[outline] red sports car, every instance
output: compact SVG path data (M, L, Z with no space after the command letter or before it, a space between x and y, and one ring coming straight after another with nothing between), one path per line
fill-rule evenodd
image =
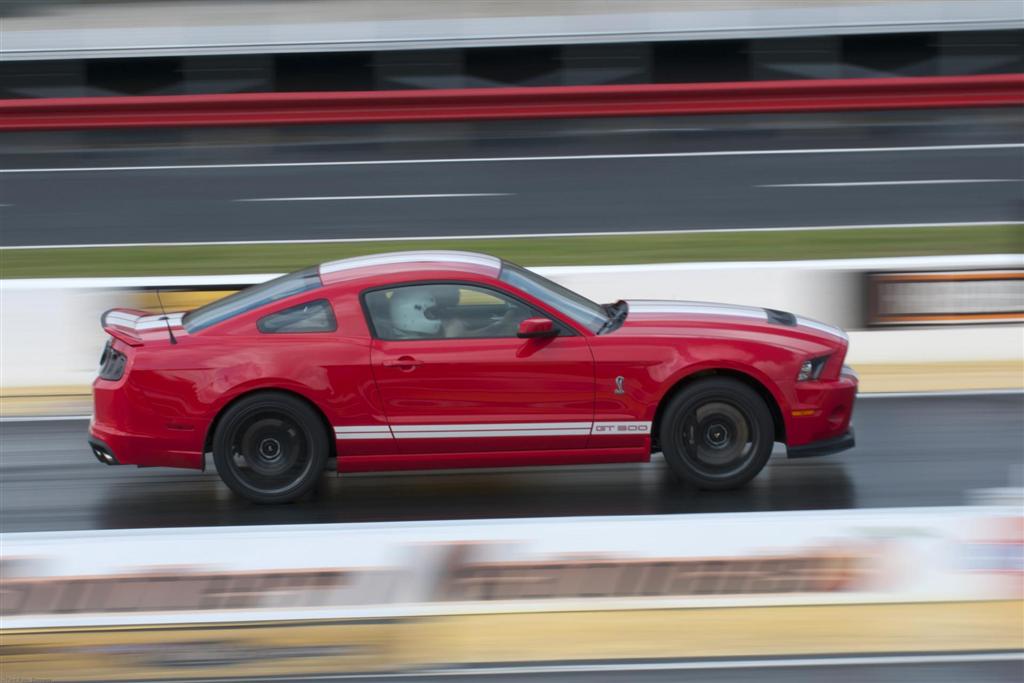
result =
M473 252L420 251L357 257L311 267L247 289L185 314L155 315L119 308L105 313L101 321L109 337L94 386L95 410L88 439L96 457L103 463L203 469L209 452L223 481L238 494L260 503L291 501L313 489L332 457L339 472L360 471L641 462L660 450L677 476L704 489L729 489L746 483L764 467L776 442L786 443L789 457L823 455L853 447L851 415L857 389L857 376L843 364L849 341L843 330L776 310L694 302L629 301L600 305L513 263Z

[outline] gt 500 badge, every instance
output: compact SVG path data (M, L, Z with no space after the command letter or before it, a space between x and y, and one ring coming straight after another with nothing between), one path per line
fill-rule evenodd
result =
M593 424L592 431L593 434L616 434L639 433L649 433L651 426L650 422L602 422Z

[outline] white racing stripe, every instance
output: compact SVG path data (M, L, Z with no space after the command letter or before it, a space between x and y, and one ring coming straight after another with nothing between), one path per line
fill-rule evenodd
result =
M578 429L517 429L472 431L466 430L444 431L401 431L395 430L395 439L430 439L453 438L486 438L550 436L586 436L590 434L590 428L582 428Z
M379 425L351 426L335 426L336 438L340 440L393 438L398 439L487 438L547 436L612 436L645 434L650 432L652 423L641 421L611 422L607 421L595 422L579 422L490 423L436 424L383 426Z
M181 327L184 313L174 313L166 315L161 314L151 315L138 315L116 310L106 314L104 319L105 323L133 329L137 331L150 329L165 328L168 324L172 327Z
M685 314L738 316L766 320L768 315L765 310L761 308L706 302L642 300L628 300L629 314Z
M135 325L136 330L143 330L161 328L166 328L168 324L172 327L181 327L184 314L179 312L178 314L173 314L145 317L139 320Z
M797 325L817 330L847 341L849 340L849 336L845 331L838 327L815 320L797 316Z
M755 150L727 150L688 152L599 154L533 156L439 158L358 160L348 160L313 162L279 162L118 166L0 169L1 174L96 172L174 171L181 170L279 168L382 165L441 164L606 160L652 158L684 158L826 154L857 154L880 153L1016 149L1024 147L1024 143L993 143L983 144L842 148L763 149Z
M745 317L760 320L768 320L767 312L761 308L725 304L685 301L681 302L648 300L628 301L630 314L645 315L673 314L686 315L713 315ZM841 339L848 340L848 335L840 328L812 319L796 316L797 325L824 332Z
M337 440L389 439L393 438L390 429L387 425L366 425L362 426L335 426L334 429Z
M360 268L374 266L410 263L448 262L475 265L497 269L501 267L500 259L489 255L471 252L448 250L424 250L416 251L395 252L380 254L353 257L324 263L318 268L321 275Z
M550 429L554 430L577 429L590 429L592 422L551 422L529 423L496 423L474 424L424 425L409 425L393 426L392 430L397 433L412 432L461 432L465 431L516 430L524 429L529 430L537 430Z

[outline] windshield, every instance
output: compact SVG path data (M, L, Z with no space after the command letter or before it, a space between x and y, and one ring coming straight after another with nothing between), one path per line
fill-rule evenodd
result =
M513 263L503 261L503 266L499 277L503 281L539 299L595 333L599 332L608 320L608 315L604 307L574 292Z
M186 314L181 322L188 333L194 333L213 325L264 305L298 293L322 287L317 266L313 266L245 289L196 309Z

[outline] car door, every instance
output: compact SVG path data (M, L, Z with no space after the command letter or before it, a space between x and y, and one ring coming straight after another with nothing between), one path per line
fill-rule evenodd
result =
M418 283L364 292L364 302L373 332L371 363L387 417L400 452L407 454L462 453L586 449L593 417L594 393L594 363L587 341L566 324L555 320L558 336L524 339L516 336L520 320L546 315L506 292L471 283Z

